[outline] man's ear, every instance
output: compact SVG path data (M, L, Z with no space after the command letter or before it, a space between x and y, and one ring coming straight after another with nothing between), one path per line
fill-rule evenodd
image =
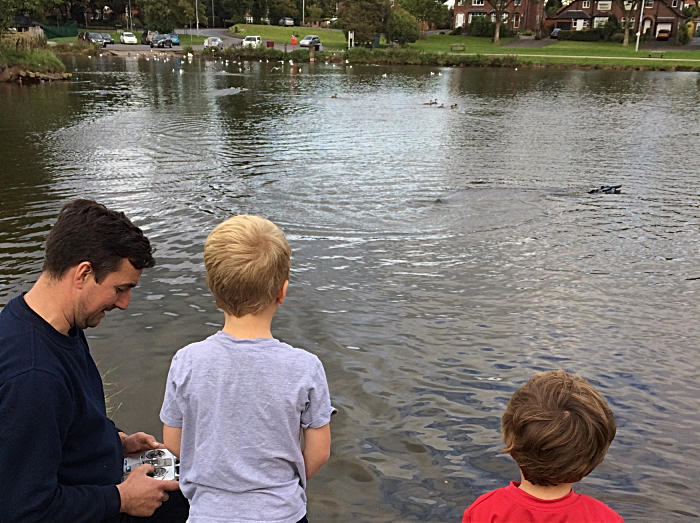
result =
M281 305L284 301L285 300L289 282L289 280L285 280L284 284L283 285L276 298L276 304Z
M82 289L85 284L91 275L94 280L94 273L90 262L84 261L72 269L72 281L74 285L78 288Z

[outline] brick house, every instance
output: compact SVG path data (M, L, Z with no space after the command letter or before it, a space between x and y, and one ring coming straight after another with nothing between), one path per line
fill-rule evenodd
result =
M609 16L614 15L623 23L625 16L625 12L615 0L575 0L562 8L548 21L554 21L556 27L566 30L580 30L599 27L605 24ZM679 25L684 19L682 13L684 0L639 0L635 2L631 1L627 4L637 3L631 18L630 32L635 35L638 30L641 5L641 1L644 1L642 34L651 28L654 38L662 28L671 31L671 36L675 37Z
M513 0L508 7L508 18L504 25L517 31L531 30L535 31L540 23L544 23L544 1L522 0ZM491 21L495 21L495 11L489 0L456 0L454 5L453 28L465 27L469 25L475 16L488 17Z

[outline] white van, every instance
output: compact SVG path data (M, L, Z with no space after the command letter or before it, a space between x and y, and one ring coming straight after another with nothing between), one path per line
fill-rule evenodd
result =
M246 36L242 43L242 47L248 47L257 48L261 46L262 44L262 40L260 36Z

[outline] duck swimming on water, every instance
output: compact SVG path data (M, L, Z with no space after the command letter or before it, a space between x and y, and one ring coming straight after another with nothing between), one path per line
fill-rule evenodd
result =
M616 185L612 186L608 185L609 186L602 186L595 188L589 190L588 193L591 194L620 194L621 190L621 185Z

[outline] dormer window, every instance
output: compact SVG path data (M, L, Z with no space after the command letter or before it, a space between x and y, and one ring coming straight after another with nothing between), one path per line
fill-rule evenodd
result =
M612 1L610 0L606 0L608 1L599 1L598 4L598 10L601 11L607 11L611 10L612 6Z
M582 4L582 8L590 8L590 0L583 0Z

